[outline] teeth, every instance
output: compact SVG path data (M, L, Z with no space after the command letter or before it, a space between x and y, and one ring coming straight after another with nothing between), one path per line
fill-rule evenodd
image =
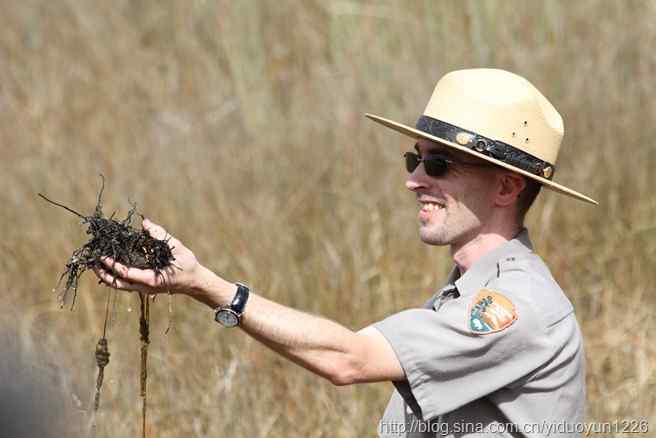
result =
M426 202L422 204L422 209L429 211L433 211L437 209L442 209L443 207L442 205L434 203Z

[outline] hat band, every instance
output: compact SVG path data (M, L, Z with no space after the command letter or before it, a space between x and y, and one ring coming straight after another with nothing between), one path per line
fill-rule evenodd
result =
M440 120L423 115L417 120L416 129L445 140L471 149L479 153L503 162L535 175L551 180L555 171L555 165L540 159L509 144L496 140L491 139Z

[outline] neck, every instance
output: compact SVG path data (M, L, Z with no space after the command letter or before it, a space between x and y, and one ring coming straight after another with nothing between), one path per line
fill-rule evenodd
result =
M452 257L455 263L458 267L461 275L465 273L477 260L513 238L517 235L518 230L514 227L501 230L479 232L477 235L463 243L456 244L452 244L450 248Z

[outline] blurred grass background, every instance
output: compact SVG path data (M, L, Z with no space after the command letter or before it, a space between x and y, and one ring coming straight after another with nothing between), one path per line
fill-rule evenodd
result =
M565 118L566 133L556 179L601 201L598 209L545 190L527 219L534 242L574 304L585 335L588 368L589 422L646 417L656 431L654 287L656 280L656 198L653 194L656 53L655 1L315 1L175 1L1 0L0 31L0 287L2 294L2 322L16 332L15 343L54 381L70 389L70 402L81 425L87 421L95 380L94 346L101 333L107 289L98 286L90 274L82 281L75 311L59 310L52 290L71 252L86 240L77 218L38 199L39 191L82 212L92 212L102 173L106 176L105 212L125 216L129 200L193 249L201 261L228 279L245 281L262 294L281 303L329 317L355 330L405 307L419 305L440 286L451 265L446 249L423 246L417 236L415 198L405 190L401 153L411 141L364 119L365 111L413 124L421 113L438 78L449 70L483 66L505 68L529 78L555 105ZM268 351L242 333L219 329L207 308L176 296L170 315L166 296L152 305L149 390L149 436L330 437L374 436L392 384L336 388ZM137 436L140 430L138 309L136 296L125 294L117 297L109 332L111 360L106 373L96 436Z

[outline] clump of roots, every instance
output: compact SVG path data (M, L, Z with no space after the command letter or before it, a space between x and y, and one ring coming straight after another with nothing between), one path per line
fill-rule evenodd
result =
M75 250L66 265L66 269L62 274L55 289L59 289L62 279L67 278L59 297L62 306L66 303L69 293L73 294L71 310L74 306L80 276L88 269L103 267L102 258L109 257L126 266L144 269L153 269L158 276L165 269L172 268L174 259L167 240L159 240L152 237L144 230L137 230L130 225L136 212L136 204L133 204L126 218L121 221L114 220L114 213L107 219L102 212L102 196L104 188L104 178L103 178L94 214L86 217L68 207L51 200L39 193L42 198L51 203L67 210L82 219L82 223L88 225L87 232L92 237L83 246ZM139 332L141 336L141 365L142 433L145 438L146 430L146 404L147 362L149 338L149 297L142 293L139 296L141 303L141 311ZM95 351L98 373L95 391L91 437L95 434L95 413L99 407L100 396L104 375L104 368L108 365L110 355L106 336L110 302L108 295L103 332Z
M93 215L85 216L63 205L53 201L39 193L42 198L51 203L65 209L81 218L83 223L88 226L86 233L92 236L82 247L75 250L66 265L66 269L61 275L56 290L60 287L62 280L66 277L66 282L59 296L62 306L67 302L69 293L73 294L71 309L74 305L77 292L79 279L85 270L103 266L101 259L105 257L110 257L123 265L144 269L153 269L158 274L164 269L170 267L174 258L167 240L159 240L152 237L144 230L137 230L131 226L132 219L137 211L134 203L123 221L114 220L115 212L108 218L104 217L102 209L102 195L104 188L104 178Z

